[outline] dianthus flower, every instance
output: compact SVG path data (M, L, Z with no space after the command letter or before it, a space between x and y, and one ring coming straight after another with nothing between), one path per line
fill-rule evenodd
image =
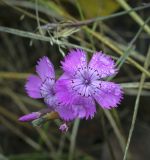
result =
M53 112L52 118L54 117L59 118L58 112L57 111L58 101L56 100L55 91L55 73L53 65L49 59L47 58L49 57L44 56L39 60L37 65L36 66L36 71L38 75L31 75L29 76L25 85L25 88L27 93L31 98L38 99L43 98L48 107L48 109L43 109L39 111L30 113L19 118L19 121L23 122L32 121L37 119L49 112ZM63 132L67 131L68 129L68 127L66 123L64 123L60 125L59 129ZM44 120L43 118L40 120Z
M38 75L30 75L27 80L25 87L27 94L32 98L36 99L43 98L49 109L51 109L51 111L57 112L59 116L62 120L67 121L72 120L76 118L82 118L82 101L74 104L71 107L66 104L66 106L64 105L62 106L57 99L55 95L56 94L55 85L55 74L53 65L49 59L47 58L49 57L44 57L39 60L37 65L36 66L36 71ZM43 115L43 111L45 115L45 110L40 110L42 111L34 112L30 113L19 118L19 120L24 122L27 121L31 121L40 117ZM63 123L60 127L61 130L65 130L65 128Z
M19 120L23 122L30 121L37 119L47 112L54 111L55 111L57 103L55 95L54 87L55 85L55 74L53 65L49 59L47 58L49 57L43 56L38 62L36 66L36 71L38 75L31 75L29 76L25 85L25 89L28 95L32 98L36 99L43 98L48 107L48 109L44 109L40 111L30 113L19 118Z
M69 54L65 58L63 62L61 62L64 73L61 77L57 80L55 89L57 100L59 101L59 105L57 108L61 117L67 120L71 120L75 118L92 118L96 112L95 101L104 109L110 109L117 106L120 102L122 98L122 90L119 84L116 84L113 82L104 81L104 79L117 73L114 62L110 57L105 54L101 52L96 52L92 57L88 64L86 54L84 51L78 49L76 50L71 50Z
M36 99L43 98L48 107L48 109L36 112L30 113L26 115L19 118L20 121L31 121L39 118L48 112L54 112L54 115L56 115L56 118L60 118L66 122L59 127L63 131L68 130L66 121L69 121L78 118L93 118L96 111L95 102L96 100L103 109L109 109L117 106L120 102L122 98L122 91L120 85L115 83L111 82L104 81L104 79L117 73L114 61L108 56L100 52L94 53L89 63L87 62L86 53L81 50L72 50L65 58L62 63L62 67L64 71L63 75L56 81L55 76L54 67L50 60L46 57L41 58L36 66L36 71L38 75L33 75L29 76L28 80L25 86L25 88L29 96Z

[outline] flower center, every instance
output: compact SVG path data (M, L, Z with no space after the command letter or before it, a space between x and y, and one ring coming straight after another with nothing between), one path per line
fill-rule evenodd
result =
M43 98L44 98L50 95L54 95L53 87L55 82L55 80L56 79L52 78L47 77L45 80L45 82L44 80L40 88L41 94Z
M85 79L84 83L86 86L90 85L90 80L86 79Z
M71 83L72 89L80 95L87 97L91 96L91 95L95 94L96 86L92 83L99 79L99 74L98 76L97 70L91 69L93 68L85 67L83 68L78 68L75 74L73 80L72 78Z
M47 106L54 107L56 103L55 93L54 92L53 86L54 87L55 80L56 79L47 77L43 82L40 88L41 94L44 99L45 103L49 105Z

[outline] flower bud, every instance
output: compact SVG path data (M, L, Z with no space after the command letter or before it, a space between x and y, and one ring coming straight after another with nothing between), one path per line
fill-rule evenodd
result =
M60 125L59 129L63 132L67 132L68 131L68 127L66 123L64 123Z
M39 112L33 112L28 114L27 114L19 118L19 121L22 122L26 122L34 120L40 117L41 115L41 113Z

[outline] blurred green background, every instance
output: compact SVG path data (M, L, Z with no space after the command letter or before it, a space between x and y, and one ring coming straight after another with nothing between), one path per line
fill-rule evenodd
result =
M148 5L149 0L123 1L125 0L0 0L0 97L0 160L73 160L122 160L127 142L129 130L132 131L131 124L134 129L127 157L128 160L150 160L150 154L149 150L150 146L150 99L150 78L149 64L150 60L150 29L148 19L150 16L150 8L142 9L136 12L128 13L128 10L136 7ZM70 48L81 48L87 51L89 58L94 51L103 51L115 59L119 72L112 80L121 84L125 92L123 101L118 108L110 111L104 111L97 105L97 115L91 120L78 120L70 123L70 127L68 133L61 133L58 128L60 121L58 120L46 122L42 127L34 127L30 124L26 123L19 123L18 118L22 115L46 107L42 100L34 100L28 97L24 90L24 86L27 76L31 73L35 73L34 68L37 60L44 55L48 56L55 66L57 77L61 74L60 65L60 61ZM71 27L66 27L63 25L69 25L94 18L93 22L88 25ZM132 123L133 113L136 118L136 108L138 113L135 125ZM124 12L124 15L116 15L112 18L111 14ZM55 23L56 27L50 27Z

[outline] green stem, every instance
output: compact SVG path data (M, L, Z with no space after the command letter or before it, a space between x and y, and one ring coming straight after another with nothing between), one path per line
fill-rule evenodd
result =
M75 146L76 142L76 138L77 134L80 121L79 119L76 119L74 123L74 124L71 136L71 140L69 152L69 156L68 160L73 160L74 156Z
M136 120L138 109L139 107L140 97L142 90L145 79L146 78L145 73L142 73L141 79L140 82L139 88L136 99L135 104L134 111L132 119L132 121L129 133L127 142L124 155L123 160L126 160L127 158L128 151L130 143L134 128ZM149 49L146 60L144 66L145 69L148 69L149 64L150 60L150 47Z
M0 78L7 79L25 79L31 74L29 73L24 73L10 72L0 72Z
M144 24L144 22L142 18L134 11L133 12L129 12L129 15L141 26L145 25ZM125 0L115 0L127 11L128 11L132 9ZM150 36L150 27L146 24L144 27L145 32L147 32Z
M112 127L113 128L116 135L119 141L121 149L124 150L125 146L125 141L123 136L122 136L120 131L115 121L110 112L111 111L105 110L104 111L104 112Z

